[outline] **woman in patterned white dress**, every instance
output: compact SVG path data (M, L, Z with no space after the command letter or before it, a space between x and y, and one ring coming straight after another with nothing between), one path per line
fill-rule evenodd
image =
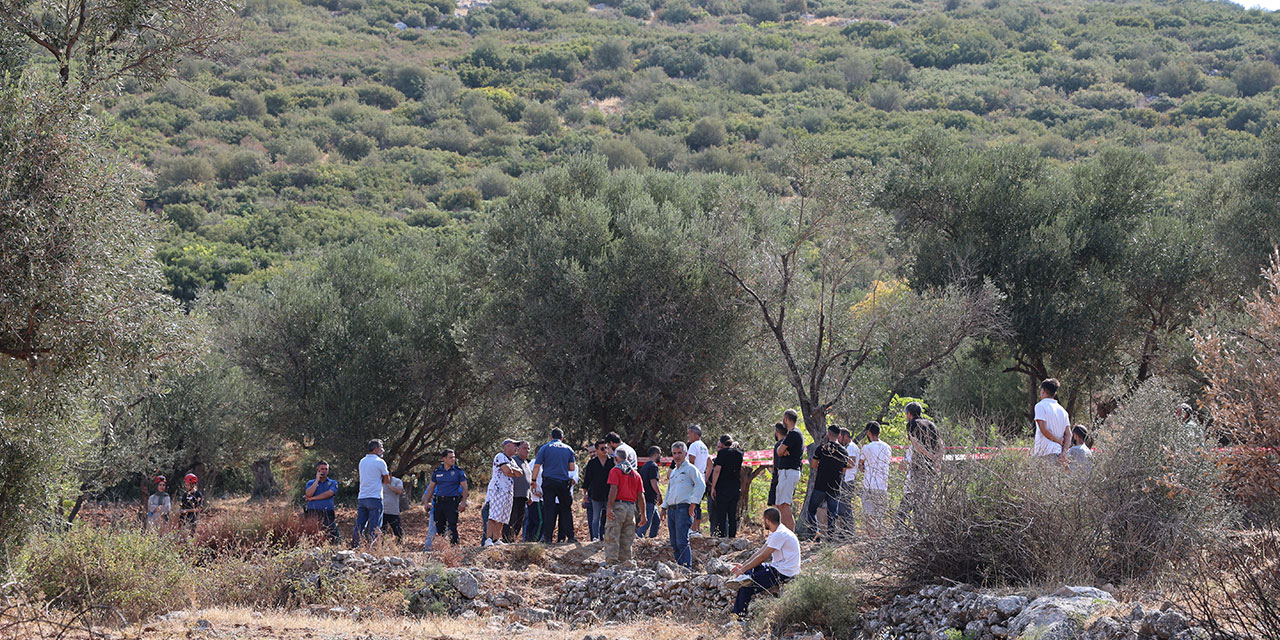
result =
M512 462L516 450L515 441L508 439L503 442L503 451L495 456L492 466L492 475L487 489L486 498L489 508L484 545L501 544L502 528L509 520L513 501L513 477L523 474Z

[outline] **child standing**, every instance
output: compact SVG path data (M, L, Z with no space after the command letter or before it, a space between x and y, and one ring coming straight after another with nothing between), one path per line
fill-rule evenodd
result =
M203 494L198 488L198 476L189 473L184 477L185 490L180 499L179 523L193 534L203 507Z

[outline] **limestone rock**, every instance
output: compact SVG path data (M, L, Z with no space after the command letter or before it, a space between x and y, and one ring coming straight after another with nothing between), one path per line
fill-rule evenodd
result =
M453 586L462 596L468 599L475 599L479 594L479 581L468 571L462 570L451 571L450 579Z

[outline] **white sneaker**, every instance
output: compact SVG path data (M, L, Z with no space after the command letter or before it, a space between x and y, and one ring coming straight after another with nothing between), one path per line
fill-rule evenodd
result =
M690 530L689 537L691 538L698 537L702 537L702 534L698 531L694 530Z
M486 548L492 546L494 543L491 539L487 538L485 538L482 544L482 548Z

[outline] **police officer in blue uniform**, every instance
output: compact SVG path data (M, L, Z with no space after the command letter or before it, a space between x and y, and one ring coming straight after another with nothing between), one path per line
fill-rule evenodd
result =
M443 536L447 529L452 545L459 545L458 514L466 509L468 490L467 478L464 470L456 466L456 454L451 448L443 452L442 463L432 474L430 481L424 493L423 503L435 521L437 534Z

